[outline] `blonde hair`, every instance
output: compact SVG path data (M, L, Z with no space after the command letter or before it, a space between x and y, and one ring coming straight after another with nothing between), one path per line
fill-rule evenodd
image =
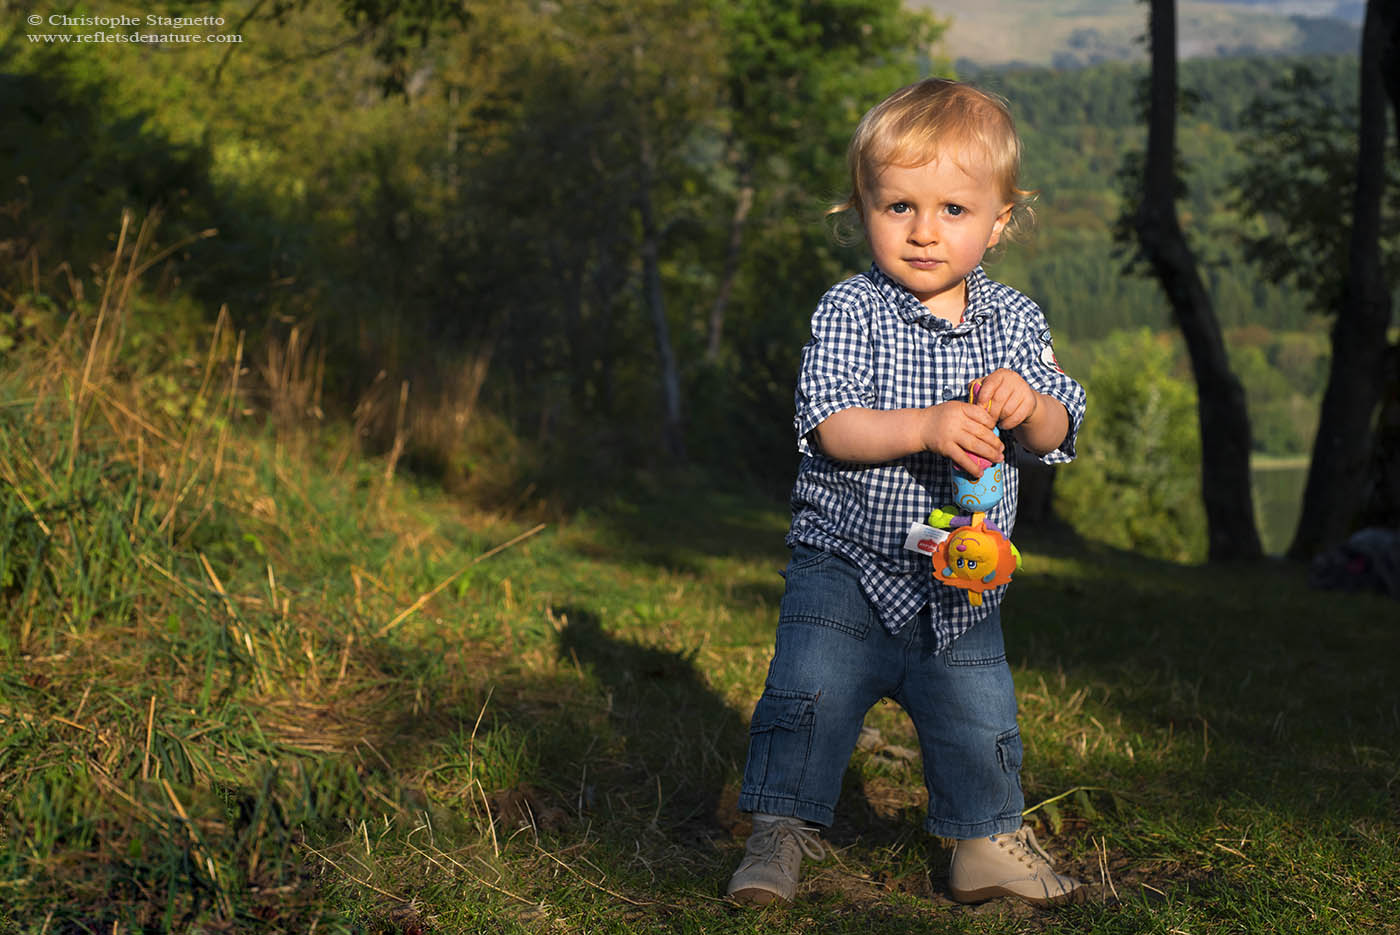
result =
M943 156L983 161L1000 187L1002 199L1013 207L1002 237L1012 240L1033 226L1034 217L1030 205L1037 192L1019 188L1021 143L1006 102L998 96L965 83L939 78L928 78L895 92L864 114L853 135L847 154L850 183L849 197L827 210L830 215L852 212L863 221L866 198L881 170L890 165L917 167Z

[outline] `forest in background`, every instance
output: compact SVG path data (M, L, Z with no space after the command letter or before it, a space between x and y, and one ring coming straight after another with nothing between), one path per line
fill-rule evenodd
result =
M938 57L941 22L882 0L786 4L769 0L696 6L656 0L628 7L480 2L460 19L367 4L307 2L219 6L238 43L218 47L37 44L16 26L0 39L0 93L17 105L0 110L0 238L7 294L36 297L0 319L0 347L25 340L27 307L93 298L94 280L123 208L160 213L154 250L170 247L130 323L137 370L178 358L223 305L248 336L255 394L286 401L285 383L301 381L301 413L344 418L370 451L399 447L404 467L485 499L519 506L522 489L578 501L605 479L686 462L714 479L783 494L792 472L791 385L811 306L827 285L867 265L860 245L843 246L822 213L843 187L845 142L860 113L895 86L952 67ZM1170 539L1197 522L1190 378L1156 282L1131 272L1115 234L1123 198L1122 170L1142 144L1139 65L963 74L1006 95L1026 137L1025 184L1040 190L1038 233L989 264L989 271L1040 301L1056 333L1061 360L1087 383L1124 373L1146 399L1171 401L1156 438L1130 413L1089 424L1085 442L1126 458L1122 484L1169 466L1180 502L1155 503L1151 513L1180 512ZM1183 64L1183 221L1196 247L1248 399L1259 454L1300 457L1310 446L1328 354L1325 316L1303 284L1266 274L1246 258L1248 239L1279 227L1268 203L1244 202L1235 193L1262 131L1246 115L1289 111L1301 79L1311 100L1344 125L1357 93L1354 56L1189 61ZM171 407L190 389L159 379Z

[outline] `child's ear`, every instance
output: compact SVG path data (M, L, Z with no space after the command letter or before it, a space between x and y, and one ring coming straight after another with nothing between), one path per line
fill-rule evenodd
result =
M987 246L989 249L997 244L1004 229L1009 222L1014 205L1011 203L1007 203L999 214L995 222L988 241Z

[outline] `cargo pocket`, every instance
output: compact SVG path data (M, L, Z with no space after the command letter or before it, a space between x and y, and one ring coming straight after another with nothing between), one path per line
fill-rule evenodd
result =
M1002 811L1018 811L1024 806L1019 777L1022 764L1023 748L1018 726L998 735L996 745L998 761L1005 775L1007 794Z
M744 794L757 796L795 798L800 788L810 752L814 719L815 695L774 689L767 689L756 705L750 727L750 742L743 783Z
M1023 750L1018 726L998 735L996 743L998 760L1004 772L1015 774L1019 774L1022 763Z

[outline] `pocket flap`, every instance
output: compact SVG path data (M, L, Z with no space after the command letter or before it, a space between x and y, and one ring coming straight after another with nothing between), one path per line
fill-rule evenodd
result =
M750 727L750 733L760 733L776 729L792 731L811 724L815 695L803 693L770 690L764 693L756 706Z

